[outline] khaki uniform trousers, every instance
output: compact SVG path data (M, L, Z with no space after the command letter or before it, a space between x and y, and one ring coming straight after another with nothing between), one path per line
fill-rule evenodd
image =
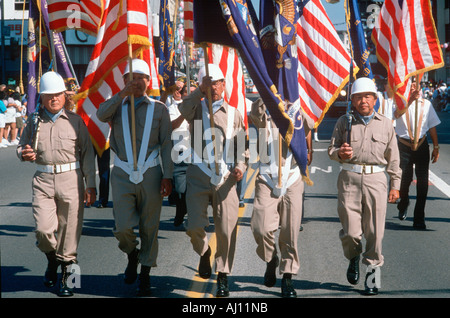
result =
M367 265L382 266L384 261L382 253L382 240L384 235L385 221L387 205L387 179L385 173L382 172L370 174L360 174L353 172L342 170L339 175L337 184L338 188L338 213L343 229L338 233L342 243L344 255L349 260L362 253L362 234L366 240L366 246L362 262Z
M36 226L35 233L37 241L36 245L42 252L47 253L55 251L58 260L66 262L76 261L78 244L81 236L84 210L84 185L83 176L81 170L77 169L72 171L56 174L37 172L34 176L32 183L32 208Z
M278 198L272 195L272 190L267 184L259 173L255 183L255 194L253 212L251 220L251 227L257 246L256 252L259 257L266 262L269 262L276 252L275 232L280 228L278 240L281 256L279 271L282 273L297 274L300 266L297 244L302 214L304 182L300 178L291 185L287 190L284 196Z
M238 213L239 209L239 201L236 189L236 182L234 177L228 177L218 189L210 183L210 179L198 166L191 164L187 170L187 182L186 199L188 220L187 221L186 233L190 238L194 251L201 256L208 250L208 238L205 229L209 224L207 209L211 200L213 211L213 216L215 231L217 242L217 248L215 256L216 271L229 274L232 268L236 246Z
M141 245L139 256L139 261L142 265L153 267L157 266L158 245L158 233L160 220L161 208L163 199L160 193L160 188L162 176L161 166L150 167L144 174L143 182L136 184L132 183L129 179L129 175L119 167L113 167L111 174L111 178L112 194L114 202L113 213L115 221L115 226L113 230L114 235L119 242L118 246L120 250L128 254L134 250L138 244L137 235L135 234L134 227L138 226Z

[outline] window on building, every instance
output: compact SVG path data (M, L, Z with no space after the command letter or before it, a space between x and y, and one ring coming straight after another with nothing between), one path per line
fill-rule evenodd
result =
M24 1L25 1L25 10L28 10L29 8L29 0L19 0L14 0L14 7L16 11L22 11L23 9Z

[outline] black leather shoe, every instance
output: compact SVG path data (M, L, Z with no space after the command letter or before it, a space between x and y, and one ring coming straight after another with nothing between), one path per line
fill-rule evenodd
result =
M421 223L423 222L419 223L413 223L413 228L417 230L426 230L426 226L425 223Z
M398 216L399 219L401 220L405 220L407 216L407 208L403 209L399 209Z
M58 276L57 272L59 264L56 258L56 253L53 251L54 252L46 253L46 255L48 262L47 268L44 277L44 285L49 288L54 286L57 282Z
M398 212L398 216L399 220L405 220L407 216L407 210L409 206L409 199L407 198L402 198L404 199L400 199L397 205Z
M210 278L212 271L210 263L211 250L209 246L208 245L208 249L204 254L204 255L200 257L200 261L198 269L199 276L204 279L206 279Z
M141 297L146 296L150 296L151 292L150 287L150 271L151 267L142 265L141 267L141 271L139 275L139 284L137 290L137 296Z
M73 296L73 289L68 286L67 281L68 278L70 274L69 267L72 263L73 262L61 262L61 273L62 271L60 285L58 293L59 298L60 297L68 297Z
M216 297L227 297L229 296L229 292L228 283L227 274L219 272L217 278L217 286Z
M349 265L347 271L347 279L350 284L355 285L358 283L360 275L359 272L359 259L360 259L359 255L350 260Z
M139 253L139 249L135 249L130 253L128 255L128 264L125 270L124 277L124 282L127 284L132 284L136 281L138 274L137 276L138 257Z
M272 287L275 285L276 281L276 268L277 268L279 264L279 260L277 256L278 255L275 255L270 262L268 262L266 266L266 270L264 276L264 285L268 287Z
M369 272L366 274L365 285L364 283L365 287L364 295L370 296L377 295L378 293L378 289L376 285L375 278L375 277L373 274L373 272Z
M293 284L291 278L291 274L284 274L281 283L281 294L282 298L296 298L297 296L296 292L293 286Z

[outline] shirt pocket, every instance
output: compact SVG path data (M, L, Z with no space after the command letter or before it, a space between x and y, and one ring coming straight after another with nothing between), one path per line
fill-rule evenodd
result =
M358 150L356 149L361 149L362 145L362 141L363 139L361 135L359 133L355 132L351 132L350 145L353 149L353 151ZM345 143L347 143L347 131L344 135L345 139L342 141Z
M376 156L376 158L383 158L387 147L388 141L388 137L386 133L386 132L381 131L377 131L372 134L372 141L371 152L373 156Z
M59 129L57 135L57 139L54 144L56 149L60 150L63 153L70 154L74 155L75 153L76 144L77 140L77 132L70 125L65 129Z

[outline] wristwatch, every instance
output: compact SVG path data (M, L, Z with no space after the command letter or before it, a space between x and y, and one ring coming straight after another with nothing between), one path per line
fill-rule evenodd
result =
M440 147L439 145L435 146L434 145L434 149L438 149L439 151Z

